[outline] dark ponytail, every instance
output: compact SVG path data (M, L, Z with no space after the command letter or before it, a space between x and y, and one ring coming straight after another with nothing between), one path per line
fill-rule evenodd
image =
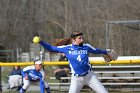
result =
M71 44L71 38L67 38L65 39L64 39L60 41L53 45L58 46Z

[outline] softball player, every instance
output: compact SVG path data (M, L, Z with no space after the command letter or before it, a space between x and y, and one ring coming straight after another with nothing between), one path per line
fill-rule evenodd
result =
M69 93L80 93L81 88L85 85L87 85L97 92L98 93L108 93L107 91L98 79L92 70L92 68L89 61L88 57L89 53L100 54L107 54L107 52L106 50L102 50L98 48L94 48L94 47L88 44L84 44L83 41L83 33L76 31L74 31L71 35L72 44L59 46L53 46L41 40L40 37L34 37L33 42L37 44L39 43L40 44L46 49L49 51L54 52L56 52L65 53L65 54L68 59L72 74L71 77L71 83L69 91Z
M49 86L45 80L44 82L45 76L45 74L42 68L42 61L38 61L40 60L36 61L35 60L35 65L33 66L28 66L24 68L21 72L23 77L23 85L19 92L20 93L25 93L28 88L29 88L30 84L31 83L35 83L35 82L39 83L40 81L40 90L41 92L39 93L45 93L44 90L45 89L47 93L51 93L50 90Z

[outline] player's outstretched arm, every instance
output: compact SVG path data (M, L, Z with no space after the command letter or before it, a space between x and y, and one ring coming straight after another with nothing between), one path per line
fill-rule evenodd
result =
M52 46L49 44L41 40L42 39L38 36L35 36L33 39L33 43L42 45L44 48L50 51L53 51L53 46Z
M43 41L43 39L42 41L40 37L36 36L33 38L33 43L38 44L39 44L49 51L52 52L65 52L63 47L59 48L55 46L50 45L49 43Z
M41 93L42 93L46 92L43 90L45 89L44 85L44 81L42 80L42 76L40 79L40 89Z

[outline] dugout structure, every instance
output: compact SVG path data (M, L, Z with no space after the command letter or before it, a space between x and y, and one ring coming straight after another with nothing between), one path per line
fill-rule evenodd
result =
M138 42L140 38L140 20L132 20L128 21L108 21L106 24L105 42L105 48L108 49L108 48L115 49L115 50L121 52L118 54L121 54L121 56L131 56L131 55L135 56L139 54L140 52L140 51L137 51L138 49L139 50L140 43ZM135 51L136 49L137 52L137 54L132 51Z

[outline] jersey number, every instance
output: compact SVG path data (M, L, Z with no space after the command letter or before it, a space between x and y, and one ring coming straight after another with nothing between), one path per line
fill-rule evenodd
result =
M80 61L81 61L81 57L82 56L78 55L77 60Z

